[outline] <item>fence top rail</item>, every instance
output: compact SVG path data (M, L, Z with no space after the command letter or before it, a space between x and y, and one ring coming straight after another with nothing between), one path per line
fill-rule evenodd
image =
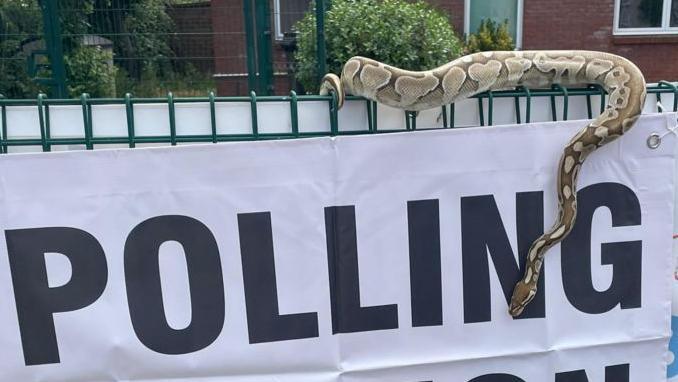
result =
M91 149L105 145L123 145L133 149L137 144L170 145L189 143L286 139L326 136L382 133L437 128L451 128L469 126L492 126L498 124L592 118L605 108L606 91L598 85L570 88L554 85L549 88L531 89L520 87L513 89L481 93L467 100L419 113L386 108L362 97L348 96L347 109L339 113L336 95L299 95L292 91L287 96L259 96L253 91L247 96L220 97L211 92L205 97L177 97L169 92L166 97L138 98L128 93L122 98L92 98L86 93L75 99L51 99L41 93L34 99L9 99L0 97L0 154L33 149L48 151L64 149ZM645 112L678 111L678 84L666 81L647 86L647 92L655 97L656 104L648 100ZM178 109L177 104L209 106L209 114L190 107L189 113L198 113L187 121L186 112ZM97 107L102 105L116 106L109 110L108 119L102 120ZM267 102L273 109L260 109L257 105ZM72 115L74 106L80 109L79 116ZM304 115L298 111L304 102Z
M0 95L0 106L37 106L39 102L43 105L81 105L83 96L87 98L87 103L92 105L123 104L130 101L143 104L166 103L170 97L174 103L211 102L252 102L253 98L257 102L291 102L294 98L295 102L322 101L331 102L333 97L329 95L300 95L292 90L289 95L281 96L258 96L253 90L249 96L217 96L210 92L207 96L176 97L170 92L167 97L158 97L150 98L134 97L132 93L123 98L90 98L85 92L80 98L62 99L50 99L43 93L32 99L10 99ZM495 91L481 93L470 98L546 97L561 96L588 96L606 94L602 87L595 85L584 87L568 88L555 85L549 88L528 89L521 87L509 90ZM662 81L647 86L647 94L678 94L678 85L668 81ZM366 100L362 97L347 96L347 100Z

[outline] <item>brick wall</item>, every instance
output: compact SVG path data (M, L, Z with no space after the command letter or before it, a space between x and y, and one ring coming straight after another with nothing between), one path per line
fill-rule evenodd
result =
M172 19L175 26L175 32L179 34L171 41L172 48L178 58L185 62L189 62L196 67L199 71L207 73L214 73L215 63L213 57L214 57L210 3L208 0L204 2L182 5L175 5L167 9L168 14Z
M662 79L678 81L678 65L671 64L678 61L678 36L643 36L633 37L613 35L614 0L524 0L523 49L580 49L605 51L621 55L635 62L643 72L648 82L654 82Z
M242 0L211 0L211 12L212 26L214 33L213 42L215 58L215 75L227 75L230 77L217 77L217 93L222 96L247 94L248 90L246 72L247 74L245 39Z
M217 91L220 96L243 95L248 95L247 70L247 61L246 40L243 9L243 0L211 0L212 27L214 31L213 41L215 58L215 72L217 76ZM287 58L280 44L274 40L272 44L273 54L272 60L274 72L278 73L285 72L286 68ZM275 94L287 94L290 89L290 82L287 76L276 75L274 78ZM271 25L273 29L273 20ZM271 4L271 12L273 8Z
M451 24L453 25L454 31L458 34L456 35L462 36L464 32L464 0L429 0L428 2L439 9L445 11L449 15Z

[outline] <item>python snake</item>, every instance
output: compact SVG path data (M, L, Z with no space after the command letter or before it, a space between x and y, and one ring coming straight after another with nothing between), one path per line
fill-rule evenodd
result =
M434 108L459 101L485 91L508 89L518 87L539 88L559 84L572 86L594 84L599 84L609 93L605 110L575 135L565 147L558 164L557 183L559 210L557 219L552 228L535 240L529 248L523 277L516 284L510 302L509 313L514 317L519 316L537 293L537 285L545 253L569 234L575 221L577 209L577 177L582 164L591 152L622 135L632 127L642 111L646 94L645 80L639 69L629 60L613 54L591 51L497 51L477 53L465 56L434 69L420 72L403 70L365 57L353 57L344 64L340 78L334 74L324 75L319 94L336 93L339 108L343 105L346 92L411 112Z

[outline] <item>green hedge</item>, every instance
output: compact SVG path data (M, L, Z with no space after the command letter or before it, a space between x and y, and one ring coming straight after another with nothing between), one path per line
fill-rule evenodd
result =
M433 68L460 56L462 49L462 44L454 32L447 15L422 1L412 2L401 0L333 0L331 9L326 13L325 24L325 33L327 44L327 66L329 71L339 74L344 63L351 57L357 55L368 57L408 70L423 70ZM294 27L298 32L298 50L295 56L297 68L297 80L303 85L307 92L317 92L318 88L316 58L316 24L314 6L312 2L311 9Z

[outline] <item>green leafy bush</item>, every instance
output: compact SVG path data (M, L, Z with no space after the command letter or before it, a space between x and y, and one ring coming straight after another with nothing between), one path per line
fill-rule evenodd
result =
M477 32L469 35L465 48L465 53L467 54L484 51L499 51L514 50L515 46L512 38L508 30L508 20L500 24L488 19L483 19Z
M6 97L11 98L35 97L43 89L29 77L27 69L27 55L22 49L22 44L31 41L41 32L41 14L37 1L13 0L0 0L0 93Z
M77 97L83 93L88 93L93 97L104 97L115 96L115 81L117 68L112 64L113 56L111 52L103 50L98 47L94 47L80 46L64 57L64 61L68 82L68 92L71 97Z
M402 0L333 0L331 9L325 15L325 33L327 44L327 67L330 72L339 73L344 63L352 56L359 55L375 59L407 70L423 70L435 67L458 57L462 50L461 43L455 34L447 16L422 1L410 2ZM316 22L313 2L311 9L294 27L298 32L298 50L295 56L297 68L297 79L308 92L316 92L318 88L317 78L316 45Z

